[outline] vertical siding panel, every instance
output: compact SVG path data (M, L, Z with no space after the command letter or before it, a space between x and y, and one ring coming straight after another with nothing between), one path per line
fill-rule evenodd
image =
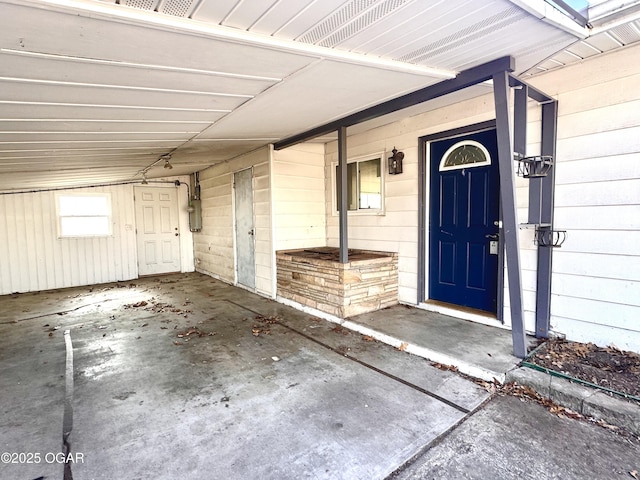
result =
M56 230L52 229L52 214L51 216L52 205L49 201L51 196L49 192L43 192L39 198L41 216L40 221L40 227L42 234L42 249L44 257L44 265L43 269L45 274L45 279L46 285L43 289L51 289L55 287L56 283L55 279L56 273L56 255L54 255L54 245L56 234Z
M119 280L121 277L116 271L113 256L113 252L116 245L116 239L119 238L119 227L118 218L112 216L111 220L112 236L105 240L104 248L101 250L104 254L104 261L106 264L105 278L114 278ZM120 188L116 189L118 190L111 192L111 199L112 209L114 202L120 201L119 195Z
M11 293L12 275L9 247L9 221L7 215L0 215L0 295ZM8 196L0 196L0 212L8 212L7 204Z
M43 223L42 200L43 194L41 193L33 197L31 202L32 208L32 212L31 225L34 238L34 246L33 255L35 258L35 269L37 285L38 290L47 290L47 260L45 248L47 239L46 234L43 228ZM38 246L36 239L41 242Z
M131 200L134 196L134 187L130 185L123 188L121 201L126 207L124 211L126 220L125 225L131 226L121 236L125 241L121 251L124 252L124 258L120 261L119 268L122 276L127 279L138 277L138 257L135 228L135 208L134 204ZM184 215L187 215L185 211Z
M20 276L20 281L19 285L20 291L24 291L28 289L30 284L30 280L32 277L32 267L30 259L30 255L31 249L29 248L30 240L32 240L27 233L27 224L29 220L27 217L27 202L25 196L20 195L17 199L18 208L15 210L19 213L16 217L16 248L18 255L20 266L19 270ZM24 248L26 244L28 248Z
M60 288L129 279L137 277L137 258L135 229L135 215L132 185L68 190L73 193L112 193L112 207L113 235L109 237L81 238L58 238L56 196L66 191L48 191L0 196L0 294Z

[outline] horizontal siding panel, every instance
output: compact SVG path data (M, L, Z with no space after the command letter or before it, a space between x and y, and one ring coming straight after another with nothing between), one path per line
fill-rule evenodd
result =
M572 297L596 300L633 306L640 306L640 283L628 280L608 279L588 277L555 273L552 282L552 293L556 295L564 295Z
M613 106L635 101L640 99L640 91L637 87L640 83L640 73L613 79L582 89L564 92L559 97L558 109L560 118L580 112L584 112L593 111L605 107Z
M602 182L617 180L636 179L640 178L640 164L637 153L623 155L602 157L563 162L557 166L555 175L556 185Z
M274 203L274 222L276 230L276 250L300 248L326 245L326 222L325 169L324 146L313 144L296 146L282 151L275 152L273 165Z
M640 205L640 178L629 180L620 180L604 182L575 184L567 185L557 185L555 192L555 202L556 208L568 206L593 206L616 205Z
M591 323L604 325L615 328L621 328L632 331L640 332L640 309L639 307L600 301L589 299L554 295L553 294L551 302L551 315Z
M640 231L620 231L602 230L598 231L594 230L572 230L567 233L567 240L561 247L563 252L572 252L623 255L640 255Z
M640 230L640 205L619 205L617 206L564 207L556 208L555 215L555 227L558 229L565 229L569 231L569 235L567 242L572 242L571 230L575 229L586 230ZM611 241L615 241L625 234L618 232L611 235Z
M278 161L274 162L274 172L279 172L274 178L274 182L278 184L287 184L298 179L305 178L309 178L313 179L324 178L324 165L318 163L318 159L309 159L308 163L298 163Z
M640 74L640 65L635 61L640 53L640 46L632 46L627 48L613 51L604 55L597 55L578 63L565 67L558 71L553 71L546 75L537 76L532 83L546 93L554 96L559 93L572 91L588 95L589 87L605 84L615 78L624 78Z
M311 190L307 190L294 188L287 188L286 190L282 190L278 192L274 200L278 205L277 211L280 212L280 205L284 203L291 203L299 201L310 203L316 203L321 202L324 206L325 198L324 191L315 189Z
M553 257L553 272L560 273L587 276L597 278L607 278L625 280L630 280L640 282L640 255L636 256L616 255L601 255L589 253L567 252L558 250Z
M561 140L557 142L557 158L559 163L567 160L571 160L627 154L640 152L640 127L635 127L618 130L605 132L584 136Z
M308 228L323 224L325 216L321 214L312 214L306 215L304 221L300 219L300 216L295 214L281 214L276 219L276 226L278 230L281 228L293 228L297 227L302 228Z
M386 211L391 212L402 212L400 211L413 212L417 216L418 199L416 195L403 195L401 196L385 197L385 203Z
M283 189L287 192L297 192L303 199L306 193L315 192L324 192L324 178L322 177L315 178L303 177L285 177L277 176L274 180L274 188L280 189L275 192L275 198L281 200L281 194L286 192L282 191Z
M637 112L640 107L640 100L636 100L628 103L608 106L592 110L580 112L560 117L558 121L558 137L559 141L566 138L570 138L635 127L640 126L640 119Z
M566 334L568 338L581 342L591 342L603 347L611 345L623 350L633 351L637 352L640 351L640 336L637 332L619 328L612 328L607 325L603 325L562 317L552 317L552 330Z

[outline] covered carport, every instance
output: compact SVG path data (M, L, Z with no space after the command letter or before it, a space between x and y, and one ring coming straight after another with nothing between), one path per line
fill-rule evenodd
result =
M384 478L482 404L490 395L481 387L451 371L435 369L427 361L325 321L195 272L79 288L0 297L1 375L0 384L2 451L19 453L14 462L4 458L0 470L2 478L126 479L225 478Z

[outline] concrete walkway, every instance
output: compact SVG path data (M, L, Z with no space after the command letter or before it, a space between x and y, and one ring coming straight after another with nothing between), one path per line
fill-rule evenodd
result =
M411 353L441 364L456 367L460 372L473 377L489 381L496 379L503 384L507 373L516 368L521 360L512 354L512 336L509 330L458 319L438 313L399 305L394 307L371 313L352 317L340 323L344 326Z

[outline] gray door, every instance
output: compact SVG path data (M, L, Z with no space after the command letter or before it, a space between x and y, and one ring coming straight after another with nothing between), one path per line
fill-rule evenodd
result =
M253 289L255 288L255 256L254 235L255 231L254 222L253 202L252 169L248 169L234 173L235 224L237 275L237 282L246 287Z

